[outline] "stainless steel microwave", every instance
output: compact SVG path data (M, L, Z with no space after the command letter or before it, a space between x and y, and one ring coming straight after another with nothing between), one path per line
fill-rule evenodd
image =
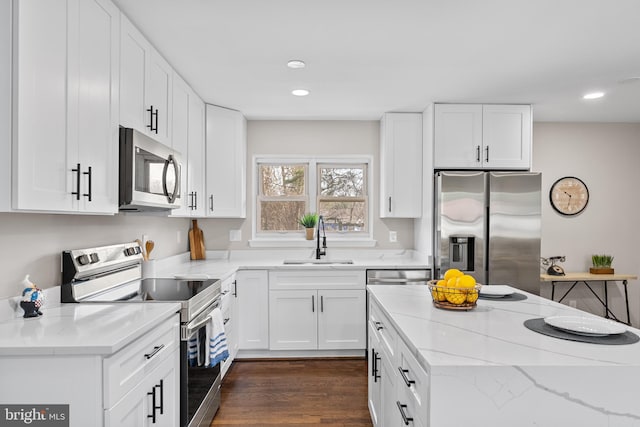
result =
M119 211L130 211L134 212L147 211L166 211L180 207L181 201L180 195L181 161L180 153L158 142L134 129L121 127L119 141Z

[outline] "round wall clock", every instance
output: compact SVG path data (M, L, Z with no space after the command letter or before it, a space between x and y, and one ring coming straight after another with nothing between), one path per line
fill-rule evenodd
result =
M586 208L589 198L589 192L585 183L581 179L574 177L568 176L558 179L551 187L549 196L552 207L559 213L563 215L570 216L576 215L580 213Z

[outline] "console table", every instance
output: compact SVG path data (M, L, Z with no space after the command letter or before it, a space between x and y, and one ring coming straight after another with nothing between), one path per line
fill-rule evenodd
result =
M596 274L578 272L574 273L567 273L563 276L557 276L545 274L540 275L541 282L551 282L552 290L551 299L554 300L556 283L573 282L571 286L557 302L562 302L569 292L573 290L576 285L581 284L585 285L603 306L605 309L605 318L612 319L630 325L629 302L628 298L627 283L628 280L636 280L638 276L619 274ZM623 322L617 318L613 312L609 309L608 296L608 283L621 281L624 287L624 293L626 308L627 321ZM589 282L604 282L604 300L594 291Z

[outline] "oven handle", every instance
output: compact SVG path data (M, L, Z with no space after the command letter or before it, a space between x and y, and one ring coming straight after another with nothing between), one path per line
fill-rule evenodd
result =
M204 311L193 320L184 326L182 332L182 339L186 340L190 339L194 332L196 331L206 324L210 320L212 311L219 306L219 302L217 299L209 308Z

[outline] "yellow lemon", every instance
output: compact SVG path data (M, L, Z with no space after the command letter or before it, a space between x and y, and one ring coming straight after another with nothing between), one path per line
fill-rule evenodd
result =
M458 277L463 275L463 274L460 270L456 269L449 269L445 272L444 276L444 280L448 280L453 277Z
M437 288L433 289L432 293L434 300L439 301L441 302L446 300L444 289L442 289L446 287L446 282L443 280L439 280L436 284Z
M446 282L446 287L452 288L456 288L457 286L457 277L452 277L447 280L445 278Z
M453 304L458 305L465 303L467 297L466 292L456 289L447 289L445 292L445 296L447 301Z
M466 300L468 303L472 303L476 302L478 298L478 294L477 290L471 290L467 292Z
M460 288L472 288L476 285L476 281L474 277L469 275L462 275L457 278L457 282L456 286Z

